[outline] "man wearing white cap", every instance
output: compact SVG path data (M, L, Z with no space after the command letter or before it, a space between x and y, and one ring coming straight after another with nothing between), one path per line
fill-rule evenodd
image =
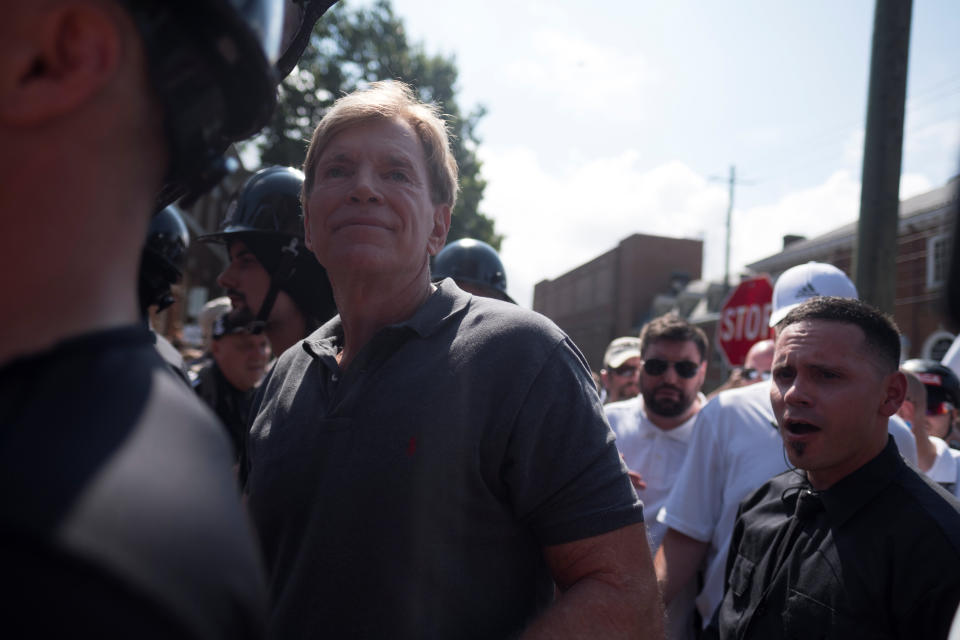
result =
M603 402L608 403L615 402L635 397L639 394L640 339L636 337L621 337L612 341L608 346L604 354L603 367L600 373L600 379L603 390Z
M727 554L739 504L748 495L774 476L788 470L788 465L770 399L770 384L764 383L725 391L711 400L700 412L684 463L666 503L656 518L668 527L655 559L655 566L665 604L669 604L703 567L703 586L696 600L696 607L705 626L722 599ZM776 326L790 310L810 298L824 296L858 298L856 287L846 274L830 264L811 262L786 270L778 279L774 288L770 326ZM897 417L887 425L902 455L916 466L916 446L909 428Z

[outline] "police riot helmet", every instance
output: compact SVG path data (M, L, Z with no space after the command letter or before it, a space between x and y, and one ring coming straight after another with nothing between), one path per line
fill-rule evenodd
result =
M170 287L181 279L186 252L190 242L188 230L178 209L171 205L152 215L141 257L138 288L141 311L144 315L149 307L156 304L160 311L174 303Z
M325 321L337 313L332 292L326 272L306 246L300 197L304 178L302 172L294 168L274 166L258 171L246 181L228 207L227 214L218 232L199 237L200 241L230 243L236 240L242 241L271 276L271 287L257 315L257 320L264 322L268 319L278 290L286 291L307 317L319 322Z
M495 249L485 242L469 238L465 238L447 244L436 256L433 263L433 279L452 278L456 281L476 285L489 290L493 296L514 303L507 293L507 284L505 271L501 260Z
M162 106L170 160L165 183L157 199L158 209L188 193L194 197L216 183L229 169L222 155L231 143L250 137L266 124L276 103L276 89L281 76L293 67L306 45L315 22L336 0L231 0L120 0L131 16L143 40L151 84Z
M929 359L910 359L901 364L901 368L914 374L925 385L927 392L928 408L934 408L944 401L949 402L955 407L960 407L960 380L954 372L948 367L935 360Z

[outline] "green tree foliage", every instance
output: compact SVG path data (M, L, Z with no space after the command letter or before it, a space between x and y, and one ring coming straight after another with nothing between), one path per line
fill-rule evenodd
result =
M263 163L298 166L302 164L307 144L316 124L337 97L376 80L399 79L412 85L423 100L436 102L447 116L453 139L453 151L459 166L461 191L453 213L449 241L470 236L484 241L499 249L502 236L496 233L493 220L478 211L486 184L481 174L481 164L476 155L478 140L474 129L485 113L482 106L464 115L456 101L457 68L454 58L427 54L422 45L409 43L401 19L394 15L389 0L379 0L368 8L354 8L341 0L317 24L312 38L297 67L281 85L278 106L269 125L255 141Z

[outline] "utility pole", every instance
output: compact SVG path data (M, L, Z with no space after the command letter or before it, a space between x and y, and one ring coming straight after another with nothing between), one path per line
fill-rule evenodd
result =
M734 190L736 179L735 165L731 165L729 179L729 199L726 223L725 260L724 283L724 290L726 294L730 289L730 264L731 246L732 224L732 215L734 199Z
M912 0L876 0L863 161L860 212L854 256L854 278L861 298L888 313L893 313L895 309L896 265L900 181L909 41L912 9Z

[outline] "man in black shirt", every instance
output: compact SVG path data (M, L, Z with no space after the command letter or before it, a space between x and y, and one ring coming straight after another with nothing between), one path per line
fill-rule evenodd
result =
M944 638L960 598L960 504L941 488L904 463L887 433L886 422L903 401L907 383L898 369L900 347L898 331L891 320L860 301L835 298L815 298L797 307L780 322L774 360L771 398L789 461L798 468L776 477L743 502L731 543L724 599L708 631L708 637L741 638L835 637L840 638Z

